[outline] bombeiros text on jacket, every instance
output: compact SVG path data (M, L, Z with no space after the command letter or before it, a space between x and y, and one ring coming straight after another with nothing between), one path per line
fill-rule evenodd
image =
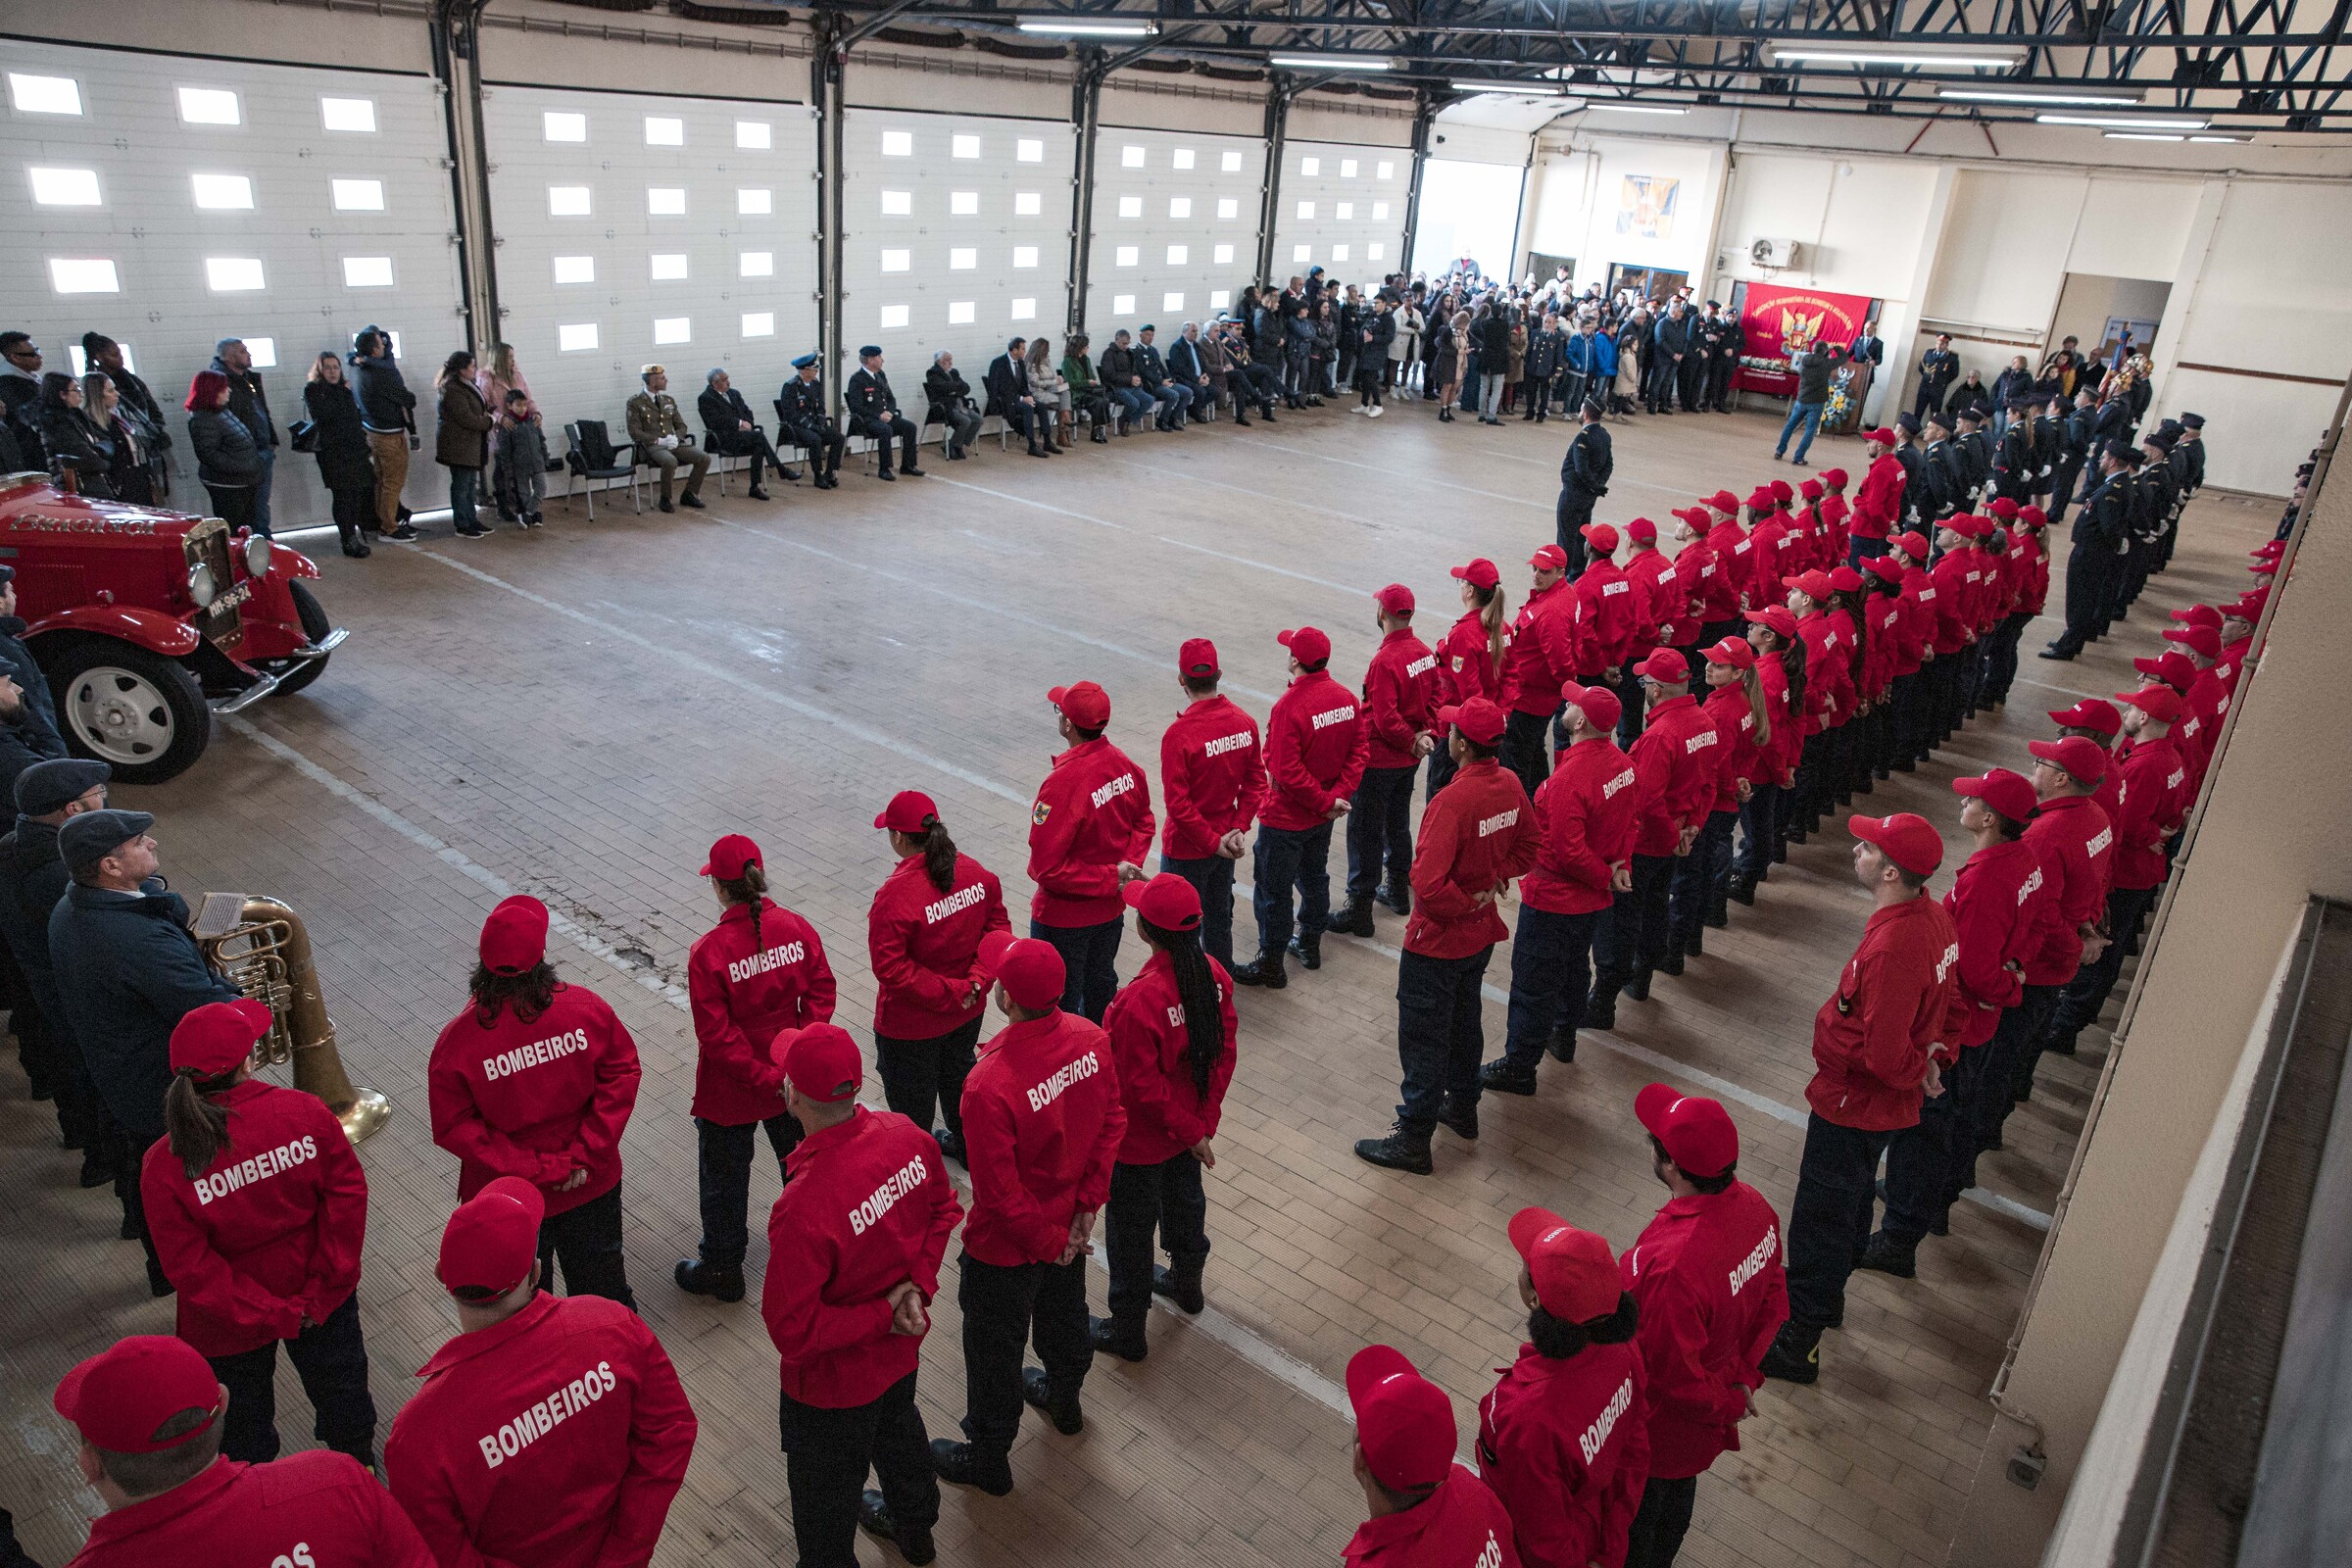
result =
M608 1359L601 1362L547 1396L490 1434L476 1440L488 1467L495 1468L552 1431L556 1425L616 1390L618 1381Z
M522 1070L588 1051L590 1044L585 1029L576 1029L504 1052L484 1059L482 1069L486 1082L509 1077Z
M318 1157L317 1142L311 1135L305 1135L278 1148L264 1152L220 1171L197 1177L192 1184L201 1205L206 1205L247 1186L281 1173Z
M1095 1075L1102 1069L1098 1053L1090 1050L1086 1054L1071 1061L1026 1092L1032 1112L1041 1112L1072 1085Z
M730 983L739 983L777 968L803 961L807 956L806 944L797 940L775 946L729 963L727 972Z

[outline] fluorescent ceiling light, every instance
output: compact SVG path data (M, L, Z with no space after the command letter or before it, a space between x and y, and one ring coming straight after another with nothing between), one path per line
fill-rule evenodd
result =
M1386 72L1394 69L1394 61L1380 56L1337 54L1278 54L1271 57L1271 65L1284 69Z
M2108 130L2104 134L2107 139L2117 139L2140 141L2179 143L2188 139L2179 132L2163 133L2132 132ZM2226 140L2233 138L2219 138Z
M2143 94L2133 91L2033 91L2003 88L1947 86L1938 88L1937 97L1955 101L2053 106L2119 107L2137 105L2144 101Z
M1622 113L1673 116L1681 116L1688 113L1688 108L1682 107L1600 101L1589 101L1587 107L1591 109Z
M1119 21L1105 18L1091 19L1025 18L1016 24L1019 31L1036 34L1104 37L1150 37L1157 34L1157 24L1150 21Z
M2054 114L2042 114L2035 117L2038 123L2147 131L2195 131L2207 128L2209 122L2204 119L2173 119L2138 117L2108 117Z
M1556 83L1494 79L1477 79L1461 78L1450 81L1450 85L1455 91L1525 96L1561 96L1566 89Z
M1773 45L1770 52L1774 63L1897 67L1939 67L1953 69L2007 69L2019 64L2020 52L1978 51L1966 53L1902 52L1822 47Z

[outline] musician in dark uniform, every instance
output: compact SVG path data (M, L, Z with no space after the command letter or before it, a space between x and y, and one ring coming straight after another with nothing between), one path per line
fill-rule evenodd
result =
M785 382L776 401L779 417L779 432L787 444L800 446L809 452L814 485L821 489L838 488L838 469L847 442L832 417L817 369L819 355L811 352L792 361L796 375Z
M1948 414L1931 414L1926 420L1927 444L1922 460L1927 483L1921 510L1922 522L1935 523L1962 510L1967 488L1965 461L1952 438L1952 421L1958 416Z
M1935 517L1932 484L1921 437L1922 420L1909 411L1896 416L1895 424L1898 440L1891 453L1902 466L1905 480L1902 492L1902 525L1893 531L1900 532L1932 524Z
M2097 481L2075 521L2066 577L2066 630L2037 657L2062 661L2072 660L2104 630L2131 526L2131 502L2136 454L2120 442L2111 442L2100 453Z
M859 349L860 368L850 377L845 393L852 430L876 440L880 479L895 480L891 440L895 434L903 450L902 469L909 476L923 476L917 462L918 426L903 415L882 368L882 349L869 345Z

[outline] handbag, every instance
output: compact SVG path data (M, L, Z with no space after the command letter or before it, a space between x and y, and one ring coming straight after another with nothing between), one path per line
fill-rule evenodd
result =
M289 447L297 453L315 454L318 448L318 431L316 421L308 418L293 422L288 429Z

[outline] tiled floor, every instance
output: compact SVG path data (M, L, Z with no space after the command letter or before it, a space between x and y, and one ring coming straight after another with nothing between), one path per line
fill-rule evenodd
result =
M790 1550L769 1349L755 1309L681 1298L667 1276L697 1235L682 958L713 911L695 871L711 837L740 828L763 842L780 896L816 923L842 978L842 1019L863 1035L871 1016L862 915L890 861L870 817L897 788L931 792L959 840L1024 897L1026 804L1056 744L1045 687L1092 676L1113 695L1113 737L1148 764L1176 708L1173 652L1186 635L1217 638L1233 691L1260 714L1284 676L1275 629L1310 620L1333 632L1342 678L1357 676L1375 641L1370 590L1397 578L1423 594L1425 632L1452 619L1450 564L1487 554L1519 590L1526 552L1548 539L1563 427L1437 425L1420 405L1366 422L1334 408L1268 426L1135 438L1046 465L995 452L888 488L851 471L841 490L663 516L608 507L593 526L555 508L543 532L385 548L365 564L325 553L321 599L354 636L312 691L228 723L194 773L129 800L158 813L165 867L179 889L271 892L308 919L353 1077L391 1095L399 1114L365 1151L374 1198L362 1301L385 1416L453 1322L429 1269L456 1164L430 1145L421 1083L428 1044L459 1003L478 919L504 891L538 892L560 912L562 967L608 997L638 1036L648 1074L625 1147L633 1280L699 1407L703 1436L659 1563L774 1564ZM1333 1561L1361 1515L1335 1381L1361 1342L1393 1340L1455 1395L1462 1423L1518 1340L1505 1216L1544 1202L1626 1245L1661 1200L1629 1103L1651 1077L1735 1085L1745 1175L1786 1210L1799 1145L1810 1019L1864 919L1838 831L1799 849L1707 954L1526 1100L1490 1100L1478 1147L1442 1132L1435 1179L1393 1177L1353 1160L1350 1140L1386 1127L1396 1091L1392 916L1377 945L1333 938L1323 972L1244 1000L1240 1063L1211 1182L1210 1317L1155 1316L1150 1361L1097 1365L1082 1438L1028 1427L1008 1499L951 1492L940 1531L943 1562L1298 1565ZM1988 1416L1984 1397L2040 1241L2030 1220L1968 1203L1911 1284L1860 1275L1818 1389L1768 1388L1746 1446L1703 1482L1688 1561L1702 1567L1940 1563ZM81 1194L12 1061L0 1074L0 1182L10 1194L0 1365L10 1434L0 1490L40 1560L63 1562L93 1509L47 1394L63 1368L124 1332L169 1330L101 1194ZM2216 500L2195 507L2181 557L2124 634L2069 666L2026 660L2014 704L1867 804L1954 818L1953 771L2020 761L2045 708L2118 688L2168 606L2241 586L2239 552L2269 532L2270 507ZM1618 425L1618 479L1599 515L1615 521L1776 474L1763 415ZM2053 1061L1985 1178L1999 1196L2047 1211L2105 1046L2095 1035L2078 1061ZM927 1347L922 1391L934 1432L952 1432L962 1386L952 1295ZM307 1442L305 1400L281 1377L286 1441ZM1858 468L1859 447L1840 441L1815 455Z

